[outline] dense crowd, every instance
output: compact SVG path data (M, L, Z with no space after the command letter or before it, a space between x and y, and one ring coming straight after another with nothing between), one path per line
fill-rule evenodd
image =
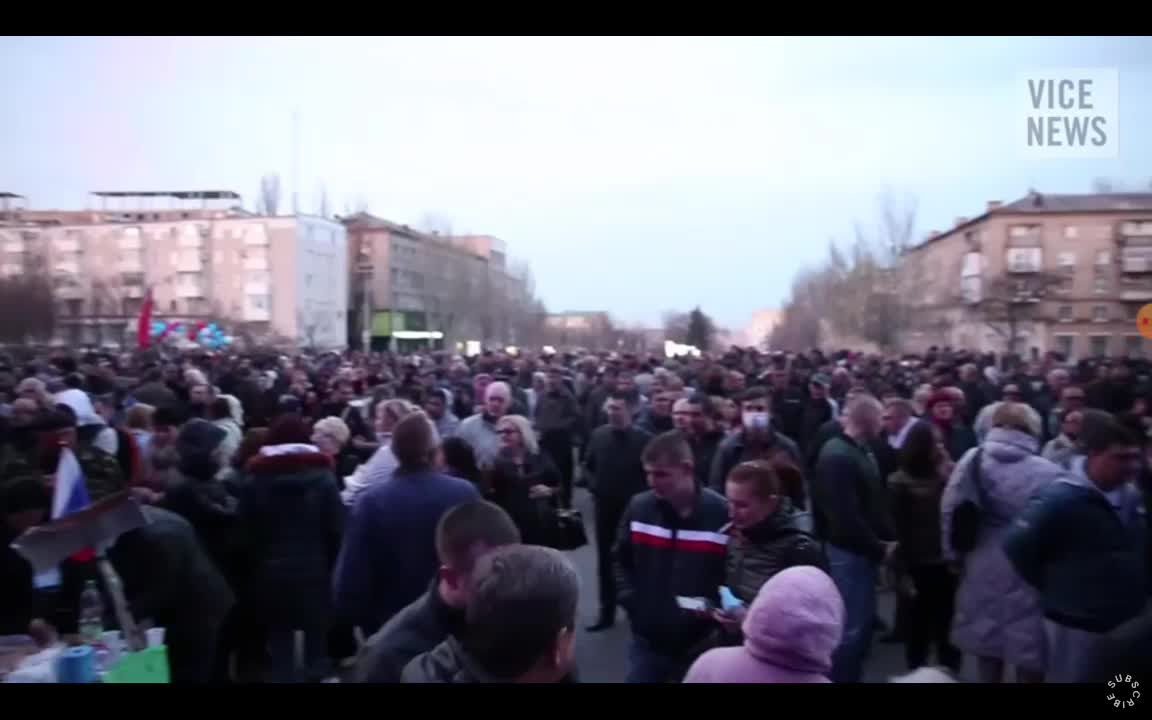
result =
M1098 680L1116 672L1147 673L1152 655L1152 552L1145 514L1152 490L1152 379L1146 361L1068 361L1054 354L1029 360L940 349L916 356L883 357L844 352L767 353L734 348L723 354L668 359L611 353L449 355L217 353L33 353L0 359L0 503L5 541L0 569L0 635L48 631L72 639L81 588L101 579L90 559L71 558L47 581L8 545L49 518L62 449L73 451L92 501L127 492L143 505L149 523L125 534L107 551L136 618L165 628L173 682L577 682L574 656L579 578L565 551L584 545L584 517L571 509L580 487L593 499L587 530L597 556L598 616L586 619L589 633L608 630L625 614L630 625L629 682L858 682L881 627L904 646L909 670L937 665L940 679L956 677L967 660L983 682ZM877 592L887 586L898 598L895 618L877 618Z

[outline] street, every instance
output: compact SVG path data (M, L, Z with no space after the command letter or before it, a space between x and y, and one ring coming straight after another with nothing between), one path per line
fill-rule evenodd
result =
M581 682L623 682L627 674L627 659L630 633L628 623L622 611L618 614L616 627L600 633L587 633L583 628L595 621L598 611L597 577L593 525L593 509L590 495L585 490L577 490L574 503L583 513L590 541L588 545L570 554L581 575L580 615L578 621L577 655ZM903 645L875 642L865 675L865 682L887 682L891 677L906 672ZM887 621L891 620L893 612L893 597L891 593L882 593L879 598L880 615ZM970 668L975 664L967 661L962 678L971 682Z

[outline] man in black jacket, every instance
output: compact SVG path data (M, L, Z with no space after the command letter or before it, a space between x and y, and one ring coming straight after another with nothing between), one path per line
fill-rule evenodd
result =
M686 435L692 448L697 482L702 487L708 487L709 476L715 456L725 437L725 432L717 427L719 419L715 405L708 396L702 393L697 393L675 402L673 413L676 429Z
M873 396L859 395L849 401L842 419L843 432L825 443L818 458L812 484L817 535L825 540L832 576L845 601L845 620L844 637L834 656L831 677L835 682L858 682L870 648L876 608L875 587L880 564L888 558L894 546L884 481L868 443L879 434L882 411L880 403Z
M443 515L437 528L436 545L441 564L438 576L427 593L394 616L366 642L360 652L353 670L354 681L360 683L399 683L405 666L418 655L428 652L449 637L460 638L465 627L465 610L468 600L468 588L476 562L482 555L495 548L520 543L520 536L516 525L501 507L486 501L474 501L453 507Z
M642 458L650 490L633 497L622 519L615 552L618 602L629 614L633 632L628 683L678 682L716 627L707 612L717 604L719 587L724 581L727 536L718 531L727 523L728 515L725 498L696 484L691 448L681 434L675 431L655 437L645 450Z
M716 451L709 477L708 487L719 493L723 491L727 475L738 463L753 460L769 460L780 459L802 467L802 457L798 448L792 439L777 430L776 419L769 411L770 403L768 393L762 388L751 388L742 398L741 407L744 426L740 433L724 440Z
M547 391L537 399L534 421L539 437L540 448L546 452L559 469L561 478L560 500L563 507L570 507L573 475L573 451L575 436L580 426L580 413L577 401L565 383L563 372L559 366L549 368Z
M480 558L469 586L469 599L465 615L467 632L462 638L450 637L431 651L413 659L401 674L403 683L448 683L452 684L505 683L530 684L571 682L574 669L574 638L579 589L579 574L562 552L549 548L526 545L515 545L496 549Z
M616 611L616 590L613 571L612 551L621 518L631 498L646 489L642 452L653 436L633 425L634 410L629 396L621 392L614 392L608 399L604 408L609 420L608 424L597 428L590 437L585 454L585 467L595 505L595 523L598 575L600 595L600 614L597 622L588 628L588 632L598 632L614 626Z

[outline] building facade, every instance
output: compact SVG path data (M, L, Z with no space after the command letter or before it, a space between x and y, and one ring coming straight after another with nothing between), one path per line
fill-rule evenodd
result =
M912 352L945 345L997 352L1013 349L1019 353L1057 351L1074 358L1113 355L1152 355L1152 343L1138 334L1134 318L1141 307L1152 302L1152 194L1046 195L1034 192L1008 205L992 201L978 218L959 218L949 231L934 234L906 254L902 262L899 282L912 314L901 343Z
M352 269L349 332L359 347L369 346L377 349L458 348L468 343L497 346L517 343L522 308L532 300L526 268L509 263L504 242L489 235L449 236L424 232L365 213L343 219L349 238L349 256Z
M348 251L346 234L342 224L314 216L261 217L234 210L164 212L88 212L86 217L66 211L53 218L49 211L39 211L35 217L11 217L0 223L0 276L39 271L50 277L57 303L57 337L60 342L79 344L126 345L134 340L136 321L149 290L153 294L153 318L171 321L212 321L220 323L232 334L252 342L284 341L324 348L347 346Z

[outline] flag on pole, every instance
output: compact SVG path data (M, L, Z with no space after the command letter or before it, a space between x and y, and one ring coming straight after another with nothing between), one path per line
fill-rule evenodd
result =
M70 448L62 447L55 480L53 499L52 521L78 512L88 506L91 502L87 487L87 480L76 456ZM90 562L95 559L95 552L90 549L74 554L71 559L77 562Z
M86 478L76 456L70 448L62 447L54 483L51 520L55 520L77 512L91 504L87 488ZM34 579L34 586L38 588L58 587L61 583L60 568L52 568L36 575ZM79 562L89 562L96 557L91 550L85 550L71 557Z

